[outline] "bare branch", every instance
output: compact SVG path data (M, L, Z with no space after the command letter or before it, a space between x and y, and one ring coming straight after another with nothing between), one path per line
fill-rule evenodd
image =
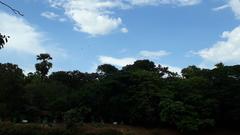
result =
M0 4L1 4L7 7L13 11L14 13L19 15L24 16L24 14L23 14L18 10L5 3L1 1L0 0Z

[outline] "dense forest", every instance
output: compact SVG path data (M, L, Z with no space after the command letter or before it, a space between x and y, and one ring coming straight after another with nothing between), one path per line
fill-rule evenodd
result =
M190 66L183 69L181 75L172 72L167 68L148 60L137 60L134 64L125 66L119 69L110 64L106 64L98 66L96 73L84 73L77 70L73 71L65 71L49 72L52 66L50 54L41 54L37 56L38 63L35 64L36 72L25 75L22 70L17 65L9 63L4 64L0 64L0 121L9 121L18 123L26 120L31 123L64 123L68 126L72 126L76 123L88 123L92 122L101 123L110 123L115 122L128 125L150 127L168 127L175 128L183 132L189 132L200 131L217 127L238 128L240 120L240 65L226 66L222 63L216 64L215 69L202 69L195 66Z

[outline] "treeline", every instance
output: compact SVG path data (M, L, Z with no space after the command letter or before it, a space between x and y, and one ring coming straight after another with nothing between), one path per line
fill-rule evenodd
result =
M20 122L24 120L35 123L41 122L42 123L52 122L59 123L66 123L69 127L76 123L94 122L103 123L109 123L116 122L124 124L153 127L173 127L185 132L199 131L216 127L222 127L235 128L239 127L240 117L240 65L230 66L225 66L221 63L217 64L214 69L202 69L195 66L190 66L182 70L182 75L169 71L167 67L163 67L148 60L137 60L134 64L126 66L120 69L108 64L98 66L96 73L83 73L79 71L62 71L54 72L47 76L49 70L52 66L50 61L52 58L47 54L40 54L37 58L40 62L36 64L36 72L24 75L22 70L16 65L8 63L6 64L0 64L0 121L5 121Z

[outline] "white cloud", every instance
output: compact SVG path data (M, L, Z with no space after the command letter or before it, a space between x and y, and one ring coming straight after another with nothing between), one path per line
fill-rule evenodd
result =
M214 8L211 10L215 11L219 11L224 9L229 8L232 10L235 15L237 19L240 19L240 0L227 0L227 4L223 5L219 7Z
M35 56L41 53L50 53L54 59L54 63L58 58L62 60L68 57L64 50L58 47L52 43L49 46L49 43L50 39L43 33L38 30L28 22L24 19L20 17L7 14L8 13L2 12L0 10L0 15L1 19L0 24L0 32L3 34L10 36L10 37L9 41L1 51L0 55L1 55L0 61L3 62L9 62L18 64L21 67L26 71L34 71L34 64L36 60Z
M120 7L122 3L121 2L105 0L83 0L79 1L75 0L61 0L63 1L55 0L49 0L51 6L64 8L65 12L65 13L75 24L74 29L81 32L87 33L93 36L104 35L108 34L117 29L122 23L122 19L118 17L112 17L112 12L113 11L109 10L117 7Z
M169 71L176 73L179 73L177 74L181 75L181 72L182 68L174 66L167 65L163 64L162 66L164 67L168 67Z
M137 59L129 57L123 58L116 58L108 56L99 56L98 59L101 64L110 64L121 67L131 64L133 64L136 60Z
M239 20L240 18L240 0L229 0L229 3L228 3L232 10L235 14L235 15Z
M229 63L240 63L240 26L237 27L231 31L229 31L223 32L222 36L223 40L219 41L210 48L208 48L201 50L196 53L197 54L205 60L205 61L217 63L220 62Z
M94 36L101 35L105 35L109 33L118 28L118 27L122 22L121 18L111 18L111 17L107 15L103 15L97 12L94 12L85 10L72 10L67 13L75 22L75 28L79 31L84 32L90 34Z
M212 9L214 11L219 11L230 7L228 6L230 5L226 4Z
M41 17L42 16L48 19L54 20L59 17L59 15L53 12L46 11L46 12L41 13Z
M170 55L170 52L164 51L166 50L154 51L148 51L144 50L139 52L140 56L148 58L152 58L155 59Z
M42 12L41 15L42 16L48 19L53 20L57 20L61 22L65 22L66 20L66 18L64 18L57 14L53 12L45 11L47 12Z
M163 4L172 4L182 6L189 6L197 4L201 2L201 0L48 0L51 6L51 7L58 8L62 8L65 10L65 14L75 23L74 29L81 32L87 33L93 36L104 35L108 34L114 31L119 29L119 28L122 24L122 20L120 17L116 17L114 13L115 8L116 9L127 9L138 6L156 5ZM127 33L128 32L127 28L124 28L119 30L123 33Z
M128 33L129 32L127 28L122 28L121 31L123 33Z
M65 18L60 18L58 19L60 22L64 22L68 20Z
M181 6L189 6L198 4L202 1L200 0L130 0L131 4L136 5L152 5L167 4L171 4Z
M6 45L5 49L14 50L20 52L22 52L32 54L37 54L41 52L46 52L46 50L42 45L44 41L44 37L42 33L39 32L26 21L24 19L9 15L3 12L0 12L1 21L0 22L0 31L5 34L10 36L9 42Z

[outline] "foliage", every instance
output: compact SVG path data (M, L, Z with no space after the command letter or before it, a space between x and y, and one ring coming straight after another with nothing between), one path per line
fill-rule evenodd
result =
M17 65L9 64L11 63L8 63L4 64L0 64L0 109L0 119L12 119L21 117L19 115L24 107L24 101L23 97L24 93L23 87L24 83L24 76L22 71Z
M39 54L41 55L37 55L37 60L42 61L39 63L35 64L35 66L37 73L41 75L43 77L45 77L48 73L50 69L51 67L52 69L52 63L48 61L53 59L52 58L49 54Z
M79 123L82 124L87 113L88 115L88 113L92 111L90 109L85 107L80 107L82 108L77 108L69 110L68 111L64 113L64 120L67 127L68 128L69 128L73 127L75 123Z
M0 48L1 50L8 41L8 38L10 38L10 36L2 35L0 32Z
M195 66L190 66L182 70L182 76L168 70L168 68L157 65L148 60L140 60L131 65L128 65L120 69L108 64L100 65L95 73L83 73L79 71L60 71L54 72L47 76L49 70L52 66L50 54L40 54L37 58L41 62L36 64L36 73L23 74L21 69L16 65L8 63L0 65L0 120L5 121L19 122L25 118L30 122L36 122L47 123L51 122L60 123L64 122L68 128L72 127L76 124L85 122L112 123L114 122L134 125L155 127L156 126L164 126L173 127L183 132L192 133L215 127L232 127L239 128L240 116L240 65L226 66L221 63L216 65L215 69L202 69Z
M109 64L106 64L98 66L97 71L98 72L101 74L112 74L118 72L118 69L115 67Z

